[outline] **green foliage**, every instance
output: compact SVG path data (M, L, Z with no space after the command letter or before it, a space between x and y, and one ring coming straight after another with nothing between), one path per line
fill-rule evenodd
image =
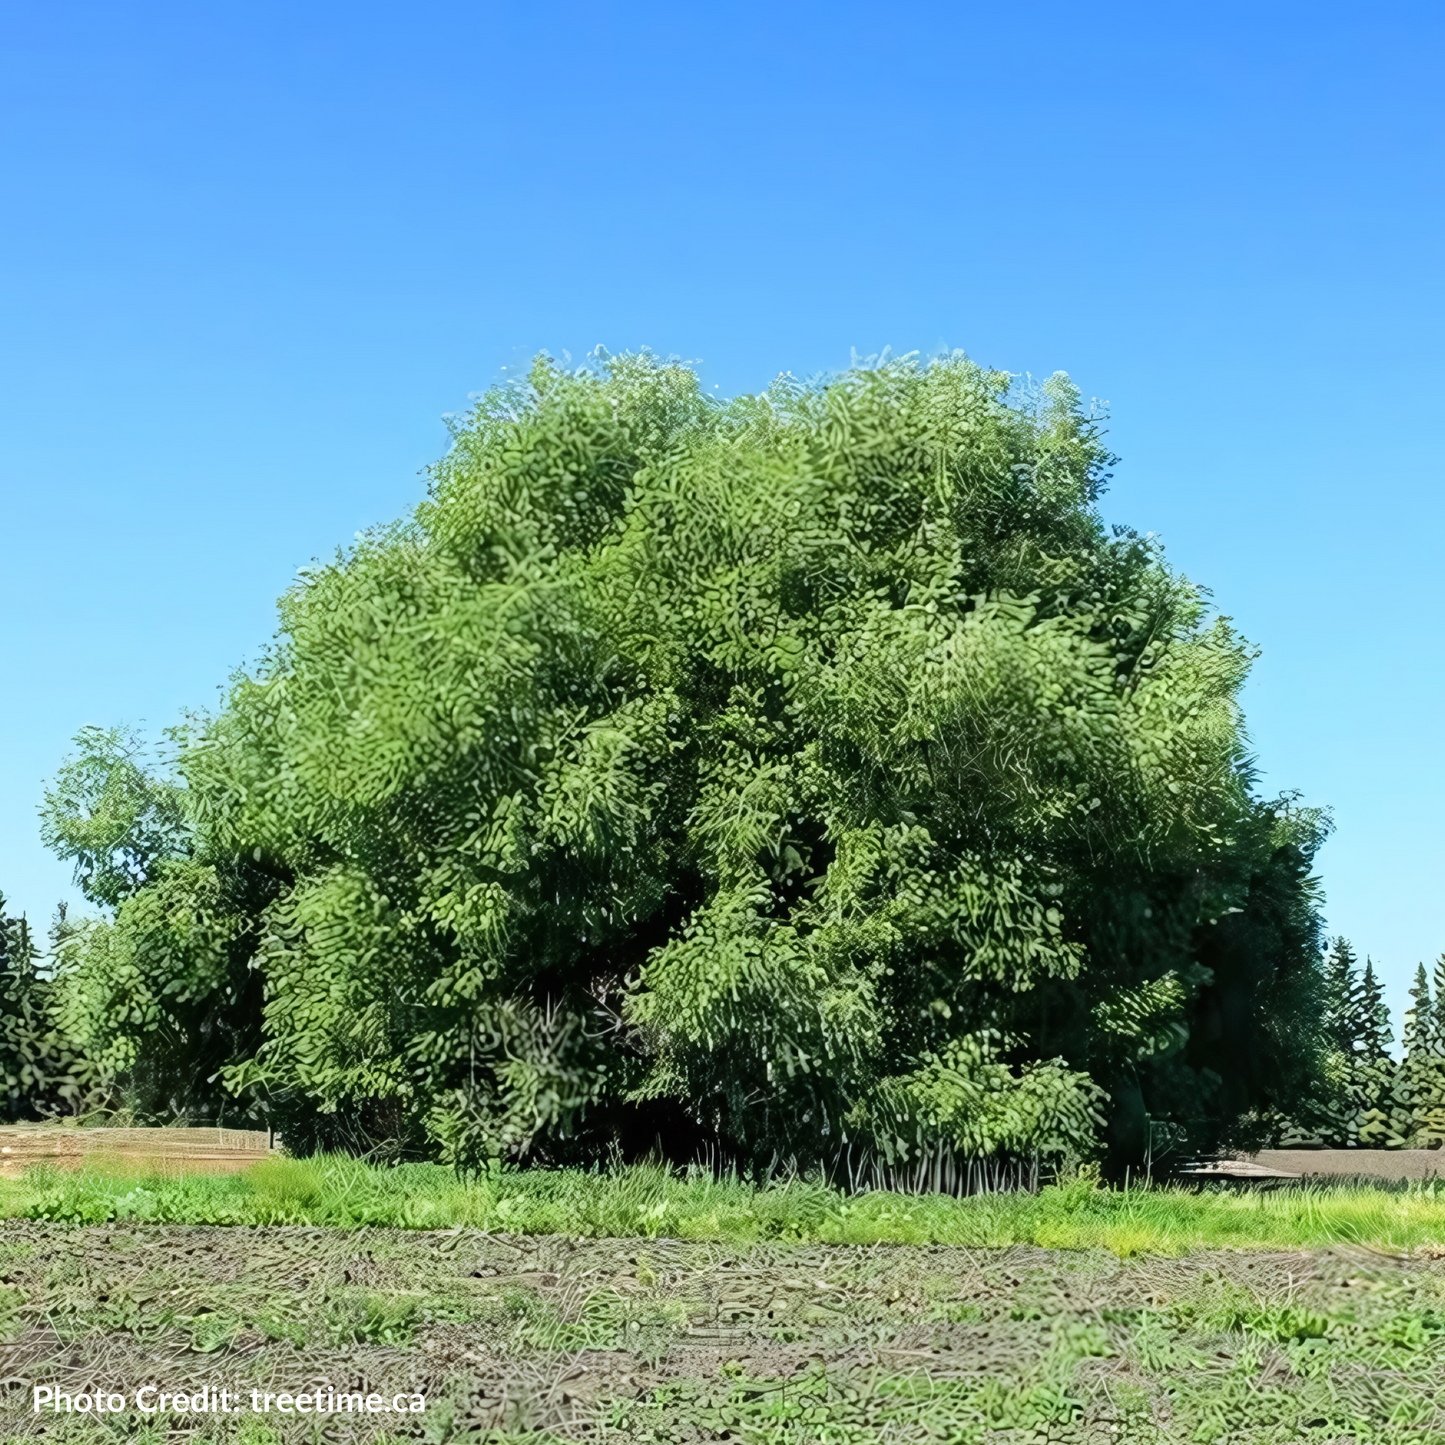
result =
M1353 950L1346 938L1333 939L1323 961L1325 1054L1318 1098L1308 1121L1295 1131L1335 1147L1435 1148L1445 1144L1445 1036L1437 992L1434 1000L1424 965L1419 966L1410 994L1412 1005L1405 1015L1402 1058L1394 1059L1390 1052L1392 1034L1382 988L1368 959L1362 975ZM1435 966L1437 988L1445 983L1444 957Z
M54 984L40 972L39 959L26 919L7 917L4 897L0 894L0 1088L7 1121L34 1120L83 1108L90 1101L96 1082L96 1070L66 1030L58 1024L54 1011Z
M41 812L41 838L64 861L74 863L76 882L88 900L114 909L152 877L158 863L189 852L189 835L179 786L157 778L144 765L145 746L137 734L122 728L104 729L88 725L75 738L77 753L65 760L51 788L46 791Z
M1093 1134L1103 1093L1085 1074L1069 1073L1055 1061L1025 1064L1016 1074L996 1058L1000 1041L992 1030L952 1039L940 1054L926 1054L919 1069L908 1075L884 1079L872 1117L886 1119L887 1128L873 1130L886 1164L927 1152L942 1138L956 1152L969 1158L1020 1157L1036 1151L1057 1159L1077 1150Z
M1425 968L1420 964L1410 994L1412 1006L1406 1013L1403 1040L1403 1056L1395 1068L1391 1118L1393 1143L1401 1147L1436 1147L1445 1142L1445 1055L1437 1050L1434 1034L1434 1013Z
M184 784L149 767L140 737L123 729L85 728L76 736L76 754L66 760L41 809L41 835L59 856L75 864L77 884L106 914L67 923L57 933L49 1005L57 1026L83 1052L99 1090L95 1102L122 1109L138 1121L202 1120L239 1123L265 1109L253 1098L240 1101L221 1084L222 1069L252 1058L261 1042L262 980L253 965L259 939L258 920L279 889L278 880L249 856L196 860Z
M253 1109L221 1086L221 1070L252 1057L261 1043L261 980L252 962L257 947L257 917L275 891L274 882L243 858L216 864L180 857L156 864L147 885L121 900L114 920L86 919L70 928L57 943L53 1009L57 1020L99 1070L113 1102L123 1102L136 1120L166 1122L197 1120L240 1125Z
M474 1230L500 1235L713 1241L738 1244L786 1241L839 1245L942 1245L999 1250L1019 1244L1066 1250L1102 1249L1118 1256L1175 1256L1202 1249L1320 1249L1346 1244L1391 1251L1437 1248L1445 1230L1445 1184L1305 1185L1266 1192L1172 1186L1105 1188L1087 1172L1037 1191L983 1192L960 1198L872 1189L848 1193L817 1178L781 1173L759 1187L737 1177L641 1165L602 1170L549 1170L500 1165L466 1181L442 1165L411 1163L380 1167L346 1156L314 1156L265 1162L240 1175L151 1176L126 1169L81 1174L33 1169L23 1181L0 1180L0 1217L95 1225L130 1221L144 1224L331 1227L343 1229Z
M1112 458L1066 377L1025 390L955 354L922 366L907 358L717 406L688 370L644 357L604 358L570 375L539 359L526 383L492 392L461 423L416 515L305 575L281 602L281 638L265 665L236 681L225 708L181 739L183 790L146 782L108 734L118 783L88 764L56 791L51 818L115 821L49 827L116 919L90 929L65 968L68 1005L88 1045L178 1108L201 1097L201 1062L302 1145L390 1140L474 1169L497 1157L564 1161L663 1144L679 1155L707 1144L744 1163L836 1160L845 1149L896 1162L939 1152L1067 1158L1106 1144L1116 1164L1262 1130L1310 1097L1320 1068L1318 918L1308 863L1324 829L1319 815L1253 796L1237 702L1251 651L1143 537L1103 528L1094 509ZM148 828L175 801L187 826ZM246 980L265 984L264 1017Z

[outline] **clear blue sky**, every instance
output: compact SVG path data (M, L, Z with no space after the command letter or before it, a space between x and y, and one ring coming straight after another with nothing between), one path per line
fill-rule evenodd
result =
M271 636L276 597L300 566L416 501L420 469L446 445L441 417L540 349L639 348L695 359L723 395L848 363L850 353L956 347L1013 373L1069 371L1087 395L1110 400L1119 465L1105 515L1162 534L1172 557L1263 650L1245 700L1265 784L1333 807L1339 829L1321 856L1330 923L1381 962L1397 1009L1416 962L1445 950L1445 768L1442 764L1442 260L1445 13L1438 4L853 4L174 3L9 5L0 10L0 618L0 888L39 922L67 892L67 872L39 848L34 810L80 724L143 721L154 731L217 697L217 686Z

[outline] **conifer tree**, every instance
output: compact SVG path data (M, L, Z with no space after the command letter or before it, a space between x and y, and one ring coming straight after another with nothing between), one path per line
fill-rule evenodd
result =
M1417 1127L1415 1113L1417 1106L1427 1107L1430 1090L1428 1071L1428 1041L1433 1011L1425 967L1420 964L1409 992L1410 1005L1405 1014L1402 1038L1402 1055L1396 1069L1393 1102L1391 1143L1393 1147L1412 1147Z
M80 1107L95 1073L53 1017L52 983L40 973L38 952L25 917L6 917L4 896L0 893L0 1112L8 1121L35 1120Z
M1395 1062L1389 1050L1393 1037L1383 987L1375 976L1372 960L1368 958L1354 1010L1355 1036L1358 1042L1355 1065L1357 1115L1356 1132L1359 1143L1368 1147L1388 1147L1394 1134L1392 1115L1395 1105Z
M1445 955L1441 955L1434 964L1432 1000L1421 1025L1421 1043L1426 1063L1426 1082L1422 1083L1423 1095L1415 1104L1417 1123L1415 1138L1417 1147L1439 1148L1445 1145Z
M1357 959L1349 940L1338 935L1330 944L1324 960L1325 989L1324 1004L1325 1032L1331 1047L1346 1056L1354 1050L1352 1006L1359 983Z
M1332 940L1324 958L1323 1030L1325 1045L1322 1056L1321 1089L1323 1098L1319 1136L1323 1143L1335 1147L1347 1147L1354 1142L1357 1105L1355 1094L1357 1041L1356 1034L1356 1005L1360 984L1357 958L1347 938L1338 936ZM1308 1132L1297 1127L1296 1132Z
M1445 1139L1445 1070L1436 1048L1436 1013L1424 965L1420 963L1411 992L1412 1006L1406 1015L1403 1041L1404 1055L1398 1067L1391 1144L1397 1147L1438 1147Z
M1437 958L1433 968L1433 1006L1430 1018L1429 1043L1433 1054L1445 1061L1445 952Z

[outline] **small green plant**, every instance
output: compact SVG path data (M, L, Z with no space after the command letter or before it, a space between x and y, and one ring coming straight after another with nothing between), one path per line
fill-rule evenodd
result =
M423 1318L423 1302L415 1296L391 1296L368 1293L338 1300L329 1314L326 1333L332 1345L372 1344L406 1345L411 1343Z

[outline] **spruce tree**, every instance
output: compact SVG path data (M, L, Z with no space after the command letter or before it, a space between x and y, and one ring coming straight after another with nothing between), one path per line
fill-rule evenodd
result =
M38 953L26 917L6 917L4 896L0 893L0 1113L9 1121L34 1120L77 1109L85 1100L95 1073L53 1017L53 985L40 972Z
M1433 996L1434 1002L1430 1020L1429 1045L1434 1056L1445 1062L1445 952L1435 962L1433 969Z
M1355 1063L1357 1115L1356 1132L1360 1144L1370 1147L1389 1147L1393 1136L1392 1113L1394 1108L1395 1062L1389 1050L1393 1037L1382 986L1375 975L1372 961L1368 957L1354 1013L1358 1048Z
M1433 998L1421 1012L1419 1048L1422 1057L1414 1086L1417 1092L1411 1108L1416 1122L1414 1139L1417 1147L1438 1148L1445 1144L1445 954L1435 962Z
M1353 1052L1351 1008L1359 982L1357 959L1351 944L1344 936L1337 936L1330 944L1324 960L1325 987L1324 1010L1325 1031L1331 1047L1344 1054Z
M1355 1097L1356 1039L1355 1005L1360 985L1356 955L1347 938L1338 936L1331 941L1323 962L1324 991L1322 1029L1325 1043L1321 1070L1322 1098L1319 1136L1325 1144L1335 1147L1346 1147L1353 1143L1357 1105Z
M1445 1122L1445 1111L1439 1108L1438 1074L1431 1049L1434 1019L1434 1011L1425 968L1420 964L1410 994L1412 1004L1405 1017L1402 1058L1396 1070L1391 1144L1395 1147L1424 1147L1442 1137L1436 1126Z

